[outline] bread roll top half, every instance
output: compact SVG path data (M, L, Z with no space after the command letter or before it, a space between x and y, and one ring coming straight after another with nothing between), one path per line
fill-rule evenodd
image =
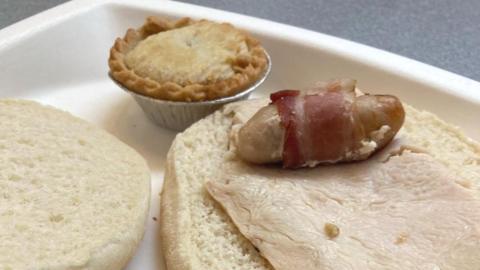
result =
M138 153L108 133L92 125L65 112L30 101L4 99L0 100L0 265L5 269L122 269L132 256L143 236L150 198L150 174L145 161Z

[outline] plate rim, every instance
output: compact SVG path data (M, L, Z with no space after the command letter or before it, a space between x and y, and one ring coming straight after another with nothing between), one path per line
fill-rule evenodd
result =
M189 16L194 18L207 17L214 20L231 22L237 26L260 34L284 41L299 43L343 58L350 59L368 66L379 67L392 74L426 85L433 87L439 91L480 105L480 82L455 73L403 56L356 42L322 33L268 20L217 9L173 1L153 0L136 1L132 0L73 0L44 11L6 27L0 30L0 52L20 42L31 34L45 30L71 17L88 11L94 8L105 7L124 7L162 12L171 14L175 16Z

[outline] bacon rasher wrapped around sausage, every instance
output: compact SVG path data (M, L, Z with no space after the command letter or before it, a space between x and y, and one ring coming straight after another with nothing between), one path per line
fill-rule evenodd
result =
M405 113L401 102L397 97L389 95L357 95L355 91L356 81L349 79L340 79L318 84L315 88L307 91L291 90L283 90L271 94L271 103L267 106L260 109L240 130L238 134L238 153L241 158L249 162L260 164L282 162L284 168L312 167L322 163L332 163L363 160L367 158L390 142L401 127L404 121Z

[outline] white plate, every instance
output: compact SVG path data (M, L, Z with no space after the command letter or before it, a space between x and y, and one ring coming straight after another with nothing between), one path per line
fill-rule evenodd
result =
M175 133L158 127L147 121L137 104L126 94L115 86L107 77L107 61L109 49L115 38L124 34L127 28L140 26L147 15L188 16L230 22L255 34L262 42L272 57L273 67L271 75L255 95L263 95L273 90L307 86L319 80L337 77L349 77L357 79L361 88L373 92L396 94L403 100L419 108L434 112L444 119L461 127L470 137L480 140L480 83L436 68L383 51L337 38L281 24L231 13L176 2L120 0L97 1L93 0L76 0L30 18L0 31L0 97L19 97L33 99L56 106L97 124L109 131L141 153L147 159L152 172L152 200L147 232L139 250L126 269L164 269L160 248L158 221L154 221L153 217L159 217L159 195L162 185L165 156Z

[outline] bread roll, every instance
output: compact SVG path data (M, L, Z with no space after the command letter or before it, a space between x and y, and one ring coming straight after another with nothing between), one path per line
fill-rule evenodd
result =
M150 175L145 160L135 151L106 132L65 112L30 101L4 99L0 101L0 268L14 270L29 269L122 269L133 255L143 236L150 198Z
M205 188L205 183L220 176L225 159L235 158L229 148L232 131L245 122L260 108L268 104L268 100L251 100L232 104L193 125L183 133L177 136L168 154L164 189L162 194L161 227L162 244L168 270L233 269L245 270L256 269L273 269L248 240L243 237L224 210L211 198ZM397 136L403 143L427 152L437 160L445 164L461 178L465 184L478 191L480 187L480 145L462 134L458 129L444 122L431 113L420 111L405 104L406 116L405 123Z

